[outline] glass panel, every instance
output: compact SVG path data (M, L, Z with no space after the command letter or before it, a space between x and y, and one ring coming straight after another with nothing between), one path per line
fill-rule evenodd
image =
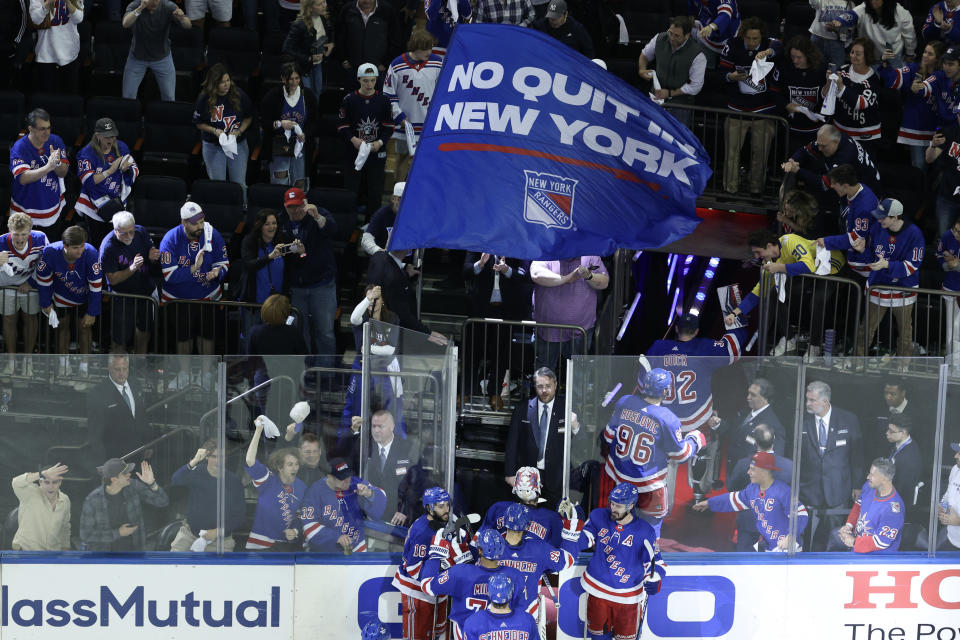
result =
M33 355L28 362L18 358L13 374L0 377L0 419L4 424L0 462L7 478L15 478L16 494L9 494L4 508L6 541L4 547L31 550L68 549L98 551L169 550L181 526L181 514L187 513L187 490L172 483L173 472L192 459L205 435L216 435L215 421L204 429L202 416L216 407L215 389L203 386L203 373L216 371L216 358L186 357L85 355L81 356ZM52 482L38 483L37 471L43 469L60 479L59 492L69 497L70 520L46 512L41 500L59 500ZM181 369L192 380L180 389L176 381ZM215 496L206 495L206 504L216 506ZM121 457L127 464L108 462ZM104 484L103 469L111 478ZM215 520L211 520L206 526L215 529ZM19 507L19 521L13 510Z
M953 554L960 556L960 450L960 430L952 418L960 409L960 373L952 365L947 379L944 430L941 438L942 444L938 452L939 456L935 461L933 483L936 492L931 494L933 514L930 520L930 541L935 550L936 555Z

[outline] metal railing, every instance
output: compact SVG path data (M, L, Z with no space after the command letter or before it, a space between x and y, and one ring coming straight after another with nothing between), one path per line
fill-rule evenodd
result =
M795 351L806 342L807 346L822 348L825 329L834 329L836 339L833 350L834 354L854 353L856 339L860 328L863 291L863 284L843 277L806 274L785 278L783 303L779 302L779 293L771 274L761 270L761 287L758 307L759 327L759 353L781 355Z
M712 174L700 199L704 205L737 202L737 209L742 211L775 209L779 199L781 171L780 164L793 150L788 148L790 127L788 121L780 116L734 111L729 109L683 104L670 104L668 110L689 128L701 142L711 159ZM729 148L730 138L743 140L738 153Z
M868 286L863 341L866 355L933 356L946 356L951 364L960 362L960 292L885 285ZM914 302L902 307L883 307L870 301L872 292L888 300L893 296L911 296ZM897 316L906 321L909 335L901 340ZM875 335L869 335L873 323L878 323Z
M522 401L529 396L529 379L535 371L535 338L537 329L557 329L571 331L575 338L579 336L583 349L569 355L586 355L586 341L587 331L580 326L529 321L507 320L492 318L467 318L463 324L463 363L460 378L461 413L473 413L480 414L503 410L510 411L516 398ZM566 368L562 356L556 370L559 385L564 385ZM507 393L502 393L506 372L510 372Z

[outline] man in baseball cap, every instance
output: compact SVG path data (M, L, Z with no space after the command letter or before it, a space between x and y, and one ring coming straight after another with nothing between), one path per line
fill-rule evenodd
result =
M340 552L347 553L366 551L363 518L378 519L383 515L387 500L383 490L355 477L354 471L349 462L343 458L333 458L330 462L330 470L325 480L314 483L306 493L302 505L305 514L303 524L304 536L311 550L325 552Z
M389 238L388 231L393 227L405 187L405 182L400 181L394 185L390 203L378 209L373 215L362 236L361 245L365 252L369 255L385 250Z
M593 58L595 54L593 44L589 34L582 24L568 14L568 8L566 0L550 0L545 15L534 22L533 27L553 37L588 58Z
M153 470L148 462L143 461L135 481L131 476L136 466L118 458L111 458L98 468L102 478L102 485L92 491L84 500L80 524L80 536L86 551L144 551L146 547L146 537L141 505L142 501L159 508L166 507L169 502L168 496L155 480Z
M352 192L358 193L358 205L366 208L366 214L368 218L380 207L385 178L386 145L394 131L393 115L390 100L376 89L380 80L378 66L367 61L357 67L357 79L360 86L359 90L347 94L343 99L339 113L338 131L344 142L350 145L357 160L352 159L345 169L345 187ZM360 148L365 142L370 148L364 147L368 154L364 160ZM362 194L358 191L365 177L367 187Z

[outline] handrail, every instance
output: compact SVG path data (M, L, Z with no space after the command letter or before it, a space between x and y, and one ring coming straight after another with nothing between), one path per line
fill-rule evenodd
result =
M249 389L230 399L226 400L225 405L228 406L254 392L264 387L271 385L274 381L285 380L290 382L292 388L296 389L296 383L290 376L280 375L271 378L254 386ZM198 425L202 425L209 415L217 412L219 408L215 407L202 415L198 421Z

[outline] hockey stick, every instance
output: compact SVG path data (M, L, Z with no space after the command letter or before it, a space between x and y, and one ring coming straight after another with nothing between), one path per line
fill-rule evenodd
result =
M447 524L444 529L444 537L447 537L461 528L465 527L469 524L477 524L482 520L478 513L471 513L459 517L456 521Z

